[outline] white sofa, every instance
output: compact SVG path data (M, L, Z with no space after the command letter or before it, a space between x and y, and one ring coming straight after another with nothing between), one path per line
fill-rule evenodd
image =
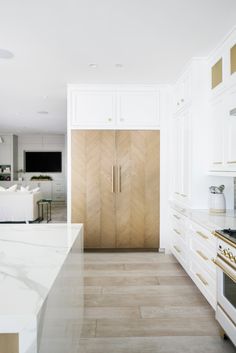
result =
M0 222L24 222L33 221L38 218L38 207L37 203L42 197L41 192L30 193L28 192L13 192L7 191L9 192L0 192Z

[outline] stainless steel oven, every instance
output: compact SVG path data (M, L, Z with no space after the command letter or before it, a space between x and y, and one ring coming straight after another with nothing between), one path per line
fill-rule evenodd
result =
M234 345L236 345L236 249L230 243L218 238L218 251L216 259L214 261L217 266L217 301L216 318L225 332L230 338Z

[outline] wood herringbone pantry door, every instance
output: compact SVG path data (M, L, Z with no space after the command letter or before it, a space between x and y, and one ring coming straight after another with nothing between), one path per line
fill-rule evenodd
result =
M116 131L116 161L119 172L119 177L118 188L116 196L116 246L119 248L144 248L159 248L159 214L160 164L160 135L159 131Z
M85 228L84 235L84 242L85 248L116 248L116 238L115 219L116 215L115 208L115 194L112 183L112 174L114 173L115 159L115 131L101 130L73 130L72 135L71 147L72 149L72 218L72 223L83 223Z
M85 248L128 248L132 249L139 248L158 248L159 244L159 138L159 131L112 131L77 130L72 132L72 222L85 224Z

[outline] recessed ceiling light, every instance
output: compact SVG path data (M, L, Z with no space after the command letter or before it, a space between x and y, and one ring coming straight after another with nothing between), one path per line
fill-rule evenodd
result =
M97 68L97 64L95 63L90 63L89 66L91 68Z
M36 113L44 115L48 114L48 111L47 111L41 110L43 111L39 111Z
M14 57L14 54L13 53L9 51L4 49L0 49L0 58L3 59L10 59Z
M119 68L123 68L124 65L119 63L118 63L114 65L116 66L114 67Z

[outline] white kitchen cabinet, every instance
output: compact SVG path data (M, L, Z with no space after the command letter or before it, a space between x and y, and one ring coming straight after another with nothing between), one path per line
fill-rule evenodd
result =
M171 230L170 228L171 236L171 250L177 259L181 264L186 271L188 271L188 263L187 246L186 227L185 222L186 224L186 217L181 214L175 210L171 209L170 212L170 222Z
M159 95L157 91L149 90L144 90L141 89L133 91L123 91L118 92L117 97L118 106L117 113L117 125L121 127L134 126L145 126L149 127L156 126L160 124L159 117Z
M227 102L226 111L225 134L224 132L225 138L225 142L224 146L225 152L225 164L226 170L232 171L232 170L236 171L236 87L235 89L229 92Z
M190 103L191 97L191 71L187 70L179 79L176 83L174 87L174 111L177 112L184 108Z
M54 180L52 186L52 197L53 201L57 201L64 202L65 200L65 188L64 181L62 180Z
M174 198L182 203L188 203L190 198L190 179L189 181L190 173L190 116L188 111L184 111L173 119L174 135L174 148L173 152L174 172L173 176L174 192Z
M222 170L224 165L224 140L225 118L225 112L226 106L223 97L218 98L211 106L210 111L209 136L210 158L210 170Z
M217 247L217 241L215 236L211 234L211 232L202 225L200 225L191 220L188 216L183 214L172 207L170 209L170 218L171 248L172 253L195 283L196 285L215 310L216 306L216 269L215 265L211 259L216 257Z
M215 265L211 260L216 257L217 241L216 237L212 235L210 231L196 223L189 220L188 233L189 231L189 274L192 279L211 305L215 311L216 307L216 269Z
M212 52L208 60L208 86L210 93L210 97L214 97L224 93L225 90L229 89L236 84L236 29L234 28L231 33L228 34L225 39L220 46L217 46L216 50Z
M160 104L159 91L156 86L134 85L122 85L117 86L109 85L68 85L68 118L69 128L74 129L159 129L160 123Z
M214 171L229 172L236 171L236 102L236 87L220 95L216 100L211 101L210 114L210 124L209 128L210 142L210 171Z
M99 126L104 128L108 128L114 126L116 117L115 114L115 96L113 91L100 89L93 90L74 89L70 91L68 105L69 103L69 114L71 121L72 127L95 127Z

